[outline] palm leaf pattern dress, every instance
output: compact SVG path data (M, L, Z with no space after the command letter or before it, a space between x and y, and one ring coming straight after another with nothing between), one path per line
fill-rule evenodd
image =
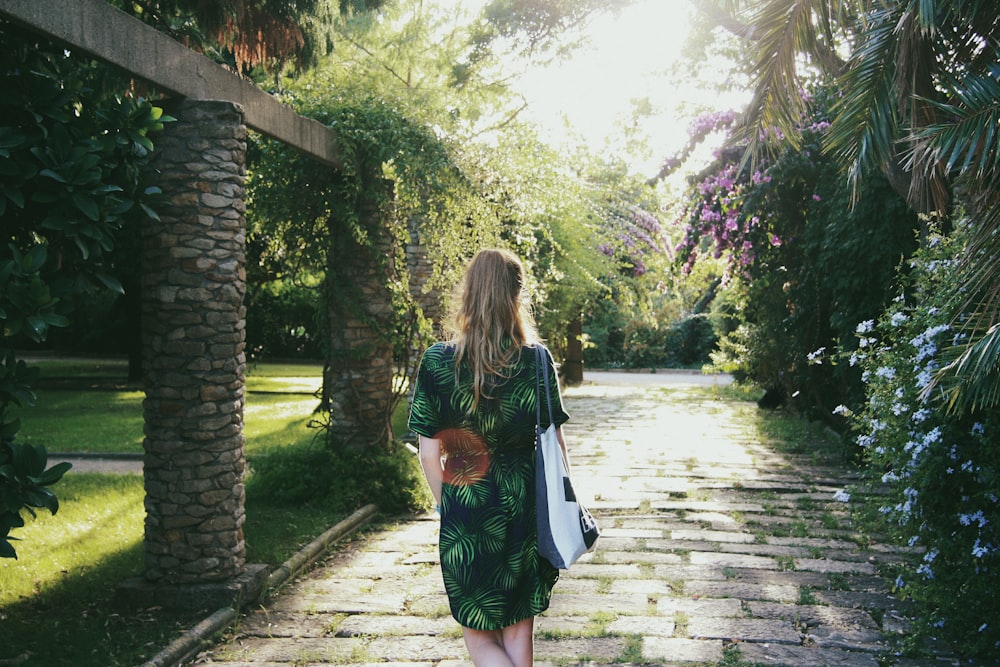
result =
M477 408L473 410L472 371L463 363L456 378L454 343L436 343L421 358L409 420L411 431L441 441L444 462L439 549L444 582L453 617L463 626L478 630L498 630L547 610L558 571L537 554L535 499L536 380L533 347L522 347L519 357L505 375L489 380ZM560 425L569 419L562 406L558 385L552 382L550 390L555 423ZM551 378L556 377L550 353L544 351ZM543 409L543 428L548 426L548 416Z

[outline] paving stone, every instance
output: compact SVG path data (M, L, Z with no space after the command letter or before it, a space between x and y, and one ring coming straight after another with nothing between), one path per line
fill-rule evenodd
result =
M642 478L641 483L644 490L677 495L687 495L691 489L691 484L687 479L681 478L658 478L654 477L650 478Z
M637 615L645 614L648 610L649 604L646 594L600 594L582 595L554 593L550 602L549 613L567 615L585 615L589 616L598 613Z
M876 652L885 651L888 647L884 640L884 636L880 631L868 628L847 628L830 625L823 625L810 629L807 634L807 641L821 648L833 648L849 650L860 650Z
M697 616L688 620L687 633L694 639L713 639L799 645L803 637L790 622L770 619L724 618Z
M607 625L606 630L611 633L617 634L651 636L672 637L675 631L675 621L671 618L640 616L627 616L619 618Z
M677 540L683 540L713 542L752 543L757 539L754 535L748 532L724 531L700 529L689 529L687 530L674 530L670 532L670 539Z
M439 594L418 596L410 599L407 605L407 610L415 615L433 618L436 617L450 617L450 608L448 599L442 588L442 590Z
M614 538L664 538L664 529L644 529L622 528L603 528L601 532L601 539L604 540Z
M662 616L672 617L677 613L682 613L690 617L702 616L723 617L734 617L743 615L742 607L740 601L736 599L690 598L660 598L657 603L657 615Z
M858 547L854 542L843 540L834 540L822 538L809 537L805 538L795 537L783 537L769 536L766 543L777 545L810 547L828 551L842 550L849 551Z
M353 638L344 639L328 638L273 638L239 638L238 643L227 646L217 652L218 660L240 663L253 663L268 662L306 664L321 663L343 663L351 660L355 656L360 658L366 642Z
M594 620L588 616L552 616L548 611L535 619L536 637L546 634L559 635L581 635L588 632L592 632L597 627Z
M848 628L865 628L876 630L878 626L870 614L863 610L859 609L814 605L782 604L767 602L750 601L745 604L746 608L753 617L764 618L781 618L806 624L808 626L833 625Z
M708 581L696 580L685 582L684 590L685 594L709 597L730 598L736 598L740 600L753 600L790 601L797 600L800 592L798 587L790 585L749 583L736 580L730 581Z
M886 610L898 608L901 604L899 600L884 592L844 591L835 591L817 590L812 592L813 597L822 604L836 606L871 610L875 609Z
M732 577L746 583L753 583L771 585L788 585L798 587L806 586L816 589L822 589L828 587L830 583L830 579L828 575L822 573L801 571L789 571L761 570L750 568L734 568L731 573Z
M428 659L435 662L448 659L467 659L467 652L464 641L460 636L455 637L435 636L404 636L402 637L378 638L364 642L363 648L356 659L361 660L373 660L379 658L389 661L403 661L418 656L422 659Z
M810 553L808 549L801 547L785 546L769 544L745 543L724 543L718 545L719 551L727 553L738 553L774 557L781 557L804 558L808 557Z
M634 564L638 565L653 564L666 564L677 565L683 563L683 559L680 555L671 553L649 552L631 552L609 551L600 550L600 557L603 561L613 564ZM584 561L581 557L581 562L590 562L590 560Z
M667 638L651 636L643 638L641 650L643 658L647 661L668 661L672 663L695 663L714 664L723 658L723 642L711 640L698 640L678 638Z
M573 594L580 595L594 595L604 586L606 582L595 578L584 578L580 576L573 577L569 577L564 574L558 579L553 595ZM621 581L629 581L627 580L618 580Z
M690 557L691 565L700 565L716 567L749 568L764 570L779 570L779 564L774 558L761 556L715 552L691 552Z
M771 644L762 644L744 643L739 645L740 656L754 665L766 665L776 667L879 667L879 662L875 655L865 653L808 647Z
M765 510L763 505L755 503L724 503L716 501L670 500L663 500L651 503L651 508L671 511L726 511L748 513L763 513Z
M669 582L659 579L635 579L631 580L619 580L612 582L610 592L615 593L640 593L649 596L668 596L672 595L676 592Z
M418 553L410 556L401 562L402 565L439 564L439 551L433 551Z
M391 616L371 614L349 616L341 620L333 630L332 634L337 637L368 637L432 635L433 636L456 632L460 632L460 625L452 618L426 618L415 616Z
M559 660L571 655L576 661L585 662L589 660L607 664L613 662L623 654L627 646L625 638L570 638L548 639L535 638L534 655L542 659Z
M636 564L609 564L587 563L579 566L575 565L569 570L560 573L560 579L575 578L575 577L620 579L623 578L640 578L642 575L642 569Z
M330 634L332 624L335 624L335 619L329 614L305 614L298 610L290 611L277 611L269 609L249 614L240 622L239 630L241 635L256 637L321 637Z
M866 562L850 562L822 559L795 559L794 563L797 570L812 571L826 573L849 573L872 574L876 572L874 566Z

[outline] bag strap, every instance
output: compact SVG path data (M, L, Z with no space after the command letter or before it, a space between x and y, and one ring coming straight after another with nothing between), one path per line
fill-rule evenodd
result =
M549 420L550 425L554 421L550 390L549 370L547 361L547 352L541 344L536 343L535 347L536 371L536 387L538 396L536 402L536 420L539 430L542 426L541 417L541 412L542 392L544 391L545 401L547 405Z

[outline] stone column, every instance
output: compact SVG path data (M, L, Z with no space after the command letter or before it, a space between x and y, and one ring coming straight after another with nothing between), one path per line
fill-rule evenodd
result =
M392 385L394 368L391 338L394 325L391 284L399 278L395 263L397 247L391 225L386 222L392 210L381 210L375 197L367 197L359 203L359 222L366 231L370 245L357 243L348 227L341 221L331 219L329 227L331 243L328 260L327 277L329 367L324 382L332 435L342 444L353 447L385 445L391 438ZM382 187L390 197L394 185L389 181L376 181L372 187Z
M244 498L245 307L242 301L246 290L244 193L246 133L241 106L229 102L184 100L164 106L175 119L157 139L154 165L166 202L157 221L147 220L143 233L143 314L146 521L145 526L145 580L174 586L231 580L245 573Z

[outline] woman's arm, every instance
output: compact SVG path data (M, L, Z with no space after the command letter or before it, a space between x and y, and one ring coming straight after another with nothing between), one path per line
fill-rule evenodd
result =
M437 505L441 503L441 492L443 476L443 470L441 458L441 440L419 435L419 455L424 474Z
M567 473L570 469L568 452L562 428L560 425L556 429L557 439L562 449L562 453L566 466Z

